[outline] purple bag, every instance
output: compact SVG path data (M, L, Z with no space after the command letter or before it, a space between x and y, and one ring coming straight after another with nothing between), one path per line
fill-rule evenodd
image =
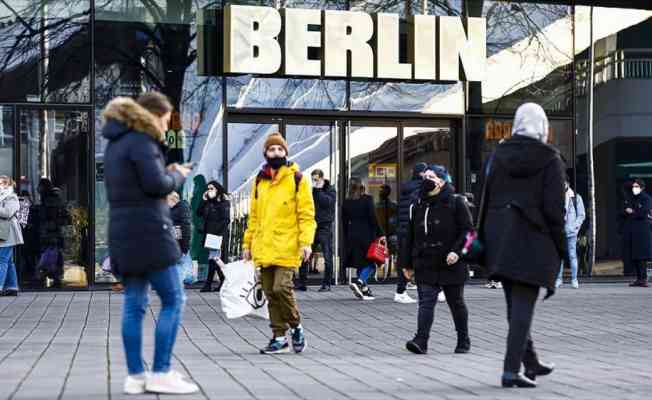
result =
M38 270L47 275L55 275L61 272L63 268L63 256L61 252L58 248L54 246L50 246L45 249L41 255L38 265Z

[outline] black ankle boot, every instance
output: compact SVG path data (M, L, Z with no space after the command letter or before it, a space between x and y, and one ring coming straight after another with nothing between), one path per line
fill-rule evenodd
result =
M202 293L212 292L212 283L206 282L202 288L200 290L201 294Z
M458 336L457 345L454 352L457 354L464 354L469 352L471 347L471 345L470 340L468 336Z
M543 376L548 375L553 372L554 368L554 364L550 364L538 363L537 365L531 368L526 368L524 375L532 381L535 381L537 376Z
M504 372L501 381L502 387L507 388L511 388L515 387L522 388L534 388L538 385L523 375L524 374L509 372Z
M427 354L427 341L428 340L417 337L414 338L406 343L406 349L413 353L418 354Z

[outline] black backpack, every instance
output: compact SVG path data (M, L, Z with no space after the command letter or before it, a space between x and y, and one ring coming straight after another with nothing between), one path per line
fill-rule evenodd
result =
M258 197L258 192L257 190L259 182L266 178L262 175L264 171L260 171L257 176L255 181L254 194L254 198L257 199ZM301 182L303 175L300 171L296 171L294 174L295 188L295 195L298 191L300 182Z

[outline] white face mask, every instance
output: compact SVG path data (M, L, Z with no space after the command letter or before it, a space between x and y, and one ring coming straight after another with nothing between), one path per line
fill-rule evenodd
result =
M217 195L218 194L214 191L209 191L208 193L208 197L212 199L214 199Z
M641 193L642 189L640 188L633 188L632 191L634 195L639 195Z

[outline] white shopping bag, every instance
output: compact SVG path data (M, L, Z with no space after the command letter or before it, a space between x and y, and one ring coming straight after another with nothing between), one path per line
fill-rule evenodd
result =
M207 234L206 237L204 247L211 250L220 250L222 245L223 237L221 236L211 234Z
M269 319L267 301L262 290L262 285L256 278L255 269L253 263L241 260L224 265L223 269L225 280L220 291L221 306L223 311L229 319L238 318L249 315Z

